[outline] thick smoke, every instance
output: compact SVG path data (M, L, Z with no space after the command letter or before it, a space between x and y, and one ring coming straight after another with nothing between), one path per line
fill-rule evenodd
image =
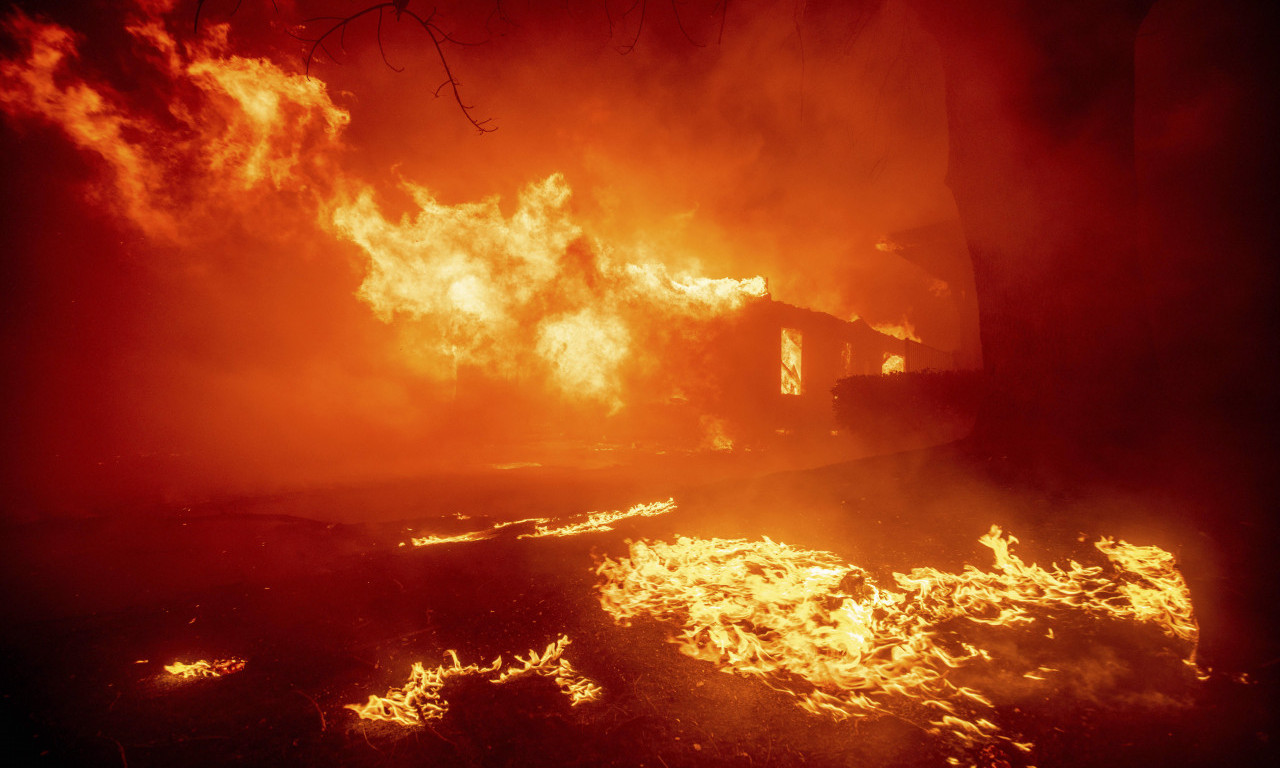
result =
M822 3L651 4L642 30L630 2L502 6L505 14L477 13L474 4L440 5L435 18L458 39L478 46L444 46L464 101L499 129L481 137L439 89L445 75L430 41L406 24L385 23L379 46L372 17L320 52L303 75L306 45L287 34L297 21L350 3L206 3L200 35L192 35L190 3L50 7L53 18L9 15L0 84L8 258L0 276L7 287L4 329L6 479L18 509L249 490L414 472L444 456L454 462L461 434L497 434L524 415L517 400L494 400L485 422L459 418L449 406L458 378L441 374L442 357L423 354L421 317L374 312L367 287L371 257L334 223L341 201L354 205L366 189L369 209L389 223L415 219L423 209L413 190L427 190L440 206L492 201L503 221L518 214L522 190L557 175L574 191L569 212L581 236L561 254L584 265L574 286L608 255L618 264L660 265L667 276L767 277L774 298L851 318L908 329L927 344L953 349L963 342L955 310L957 265L928 265L893 249L897 232L945 231L960 236L946 179L949 131L938 47L901 1L828 8ZM1274 316L1260 297L1275 271L1264 266L1251 193L1269 165L1247 162L1263 138L1231 127L1248 123L1256 40L1228 45L1241 26L1184 13L1186 2L1154 20L1139 47L1139 164L1153 199L1150 251L1168 255L1150 266L1158 334L1190 359L1207 347L1214 364L1262 382L1269 343L1229 344L1224 326L1264 328ZM586 300L567 305L523 353L560 360L575 324L601 331L593 348L623 343ZM1240 276L1222 280L1227 290L1207 292L1204 252L1222 243ZM609 389L597 365L544 370L576 387ZM1154 21L1198 31L1206 51L1188 53ZM1215 81L1203 61L1232 50ZM1196 392L1222 394L1213 377L1197 377ZM1248 311L1237 322L1224 323L1240 298Z
M725 18L689 12L685 39L669 9L655 9L642 30L618 8L612 32L603 8L530 7L504 22L461 6L437 13L459 40L487 40L481 47L445 47L466 102L500 129L481 138L447 97L433 98L443 70L421 32L387 22L382 49L399 74L385 67L372 24L355 27L303 76L302 46L282 31L284 18L254 7L225 25L227 10L210 3L199 36L188 34L187 9L152 3L51 19L10 16L2 90L8 142L42 158L8 173L11 197L34 183L43 188L16 208L32 225L9 242L24 257L12 284L22 300L7 329L14 336L10 457L14 484L34 500L58 497L70 505L147 494L245 490L418 471L443 453L456 461L459 437L492 437L529 402L489 402L483 420L455 423L450 404L457 395L457 339L446 356L432 353L426 331L449 313L372 311L369 288L380 274L341 213L361 204L387 222L421 215L424 188L444 207L493 200L497 217L518 216L522 189L557 175L573 191L574 238L555 244L559 287L587 293L560 301L518 350L474 343L464 364L534 370L542 386L591 393L609 409L622 403L609 349L637 358L648 339L619 315L629 291L691 287L685 276L768 276L774 297L844 315L899 322L902 277L916 269L873 248L882 235L951 215L941 181L945 144L937 77L926 40L893 8L833 25L781 7L737 8ZM520 324L530 302L509 303L508 322ZM584 285L605 264L607 289ZM500 280L485 289L520 293ZM563 279L576 259L586 270ZM617 49L640 32L632 51Z

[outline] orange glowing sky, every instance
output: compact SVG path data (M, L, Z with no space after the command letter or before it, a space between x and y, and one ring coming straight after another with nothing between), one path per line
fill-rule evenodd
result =
M6 234L4 348L7 365L4 470L17 506L125 497L142 486L155 498L185 498L192 489L253 489L409 473L456 451L459 436L483 440L523 417L521 404L496 405L487 421L461 420L444 406L449 394L403 321L380 315L362 292L371 259L334 221L333 212L365 192L388 223L416 213L413 188L454 209L494 200L507 221L518 219L521 190L560 174L571 193L562 213L593 245L567 249L561 264L614 262L715 279L765 276L778 300L907 330L941 350L957 349L966 335L945 285L880 242L888 234L942 223L958 233L955 205L944 182L949 148L938 50L900 0L861 5L771 2L648 4L641 34L630 0L489 6L439 4L435 22L475 46L445 46L464 99L498 130L479 136L440 85L441 65L422 32L387 21L382 42L395 73L381 62L372 20L349 29L338 64L319 58L303 78L305 45L287 34L302 18L361 6L351 2L243 2L208 0L198 35L191 30L195 3L182 0L95 1L6 10L0 61L0 130ZM1225 141L1193 106L1234 114L1233 92L1202 78L1186 90L1153 79L1144 145L1157 161ZM1178 299L1198 285L1191 255L1160 286ZM1158 37L1144 60L1157 73L1198 64L1193 55L1162 59ZM511 318L555 294L549 287Z
M619 4L546 5L492 20L467 4L439 9L436 20L462 40L484 40L477 46L447 46L448 60L478 118L492 118L498 130L479 136L446 94L434 97L441 65L421 32L387 23L383 45L398 74L381 63L373 22L351 28L340 63L314 62L309 80L301 76L306 45L290 38L286 29L327 4L246 3L233 18L230 4L207 3L199 36L190 31L191 3L88 4L51 10L52 16L9 14L3 73L4 139L40 162L15 163L5 179L25 226L10 245L31 255L17 271L27 309L13 328L23 365L14 386L26 464L51 483L73 471L86 485L126 483L133 474L172 476L178 488L189 471L210 487L238 477L278 484L413 471L446 438L485 424L454 425L439 376L424 375L421 337L405 336L403 324L382 322L359 295L368 260L329 218L342 202L366 190L391 222L416 211L410 186L430 193L443 206L475 204L498 196L502 216L516 215L521 190L559 173L573 193L564 213L602 249L682 276L768 278L774 298L872 322L912 321L925 338L949 306L930 291L930 277L875 243L895 230L955 220L944 182L946 139L940 79L930 42L894 3L866 16L815 13L812 18L785 4L734 6L722 25L712 6L682 16L692 44L676 26L669 7L650 9L635 49L623 56L617 48L634 37L637 18Z

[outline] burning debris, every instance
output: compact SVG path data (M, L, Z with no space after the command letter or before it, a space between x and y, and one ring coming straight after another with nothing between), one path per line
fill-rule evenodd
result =
M419 547L443 544L479 541L490 538L494 535L495 530L470 532L449 536L436 535L432 534L424 537L412 537L410 543L415 547ZM401 542L399 546L405 546L405 542Z
M540 524L536 526L534 533L520 535L519 538L533 538L551 536L568 536L613 530L612 523L635 517L651 517L669 513L677 509L673 497L663 501L635 505L624 511L598 511L587 513L584 520L556 527Z
M371 695L365 705L346 705L362 719L389 721L405 726L414 726L444 717L449 705L440 695L447 680L454 677L488 677L491 683L502 684L519 677L534 674L553 679L557 686L569 699L572 706L598 699L603 689L579 673L561 656L571 641L567 636L562 635L540 654L532 649L526 658L516 657L516 662L503 669L501 656L484 668L476 664L462 665L455 650L445 651L451 662L428 670L420 661L413 664L409 680L403 687L392 689L384 696Z
M975 677L961 672L997 661L989 651L968 642L967 625L1008 628L1049 621L1060 611L1154 624L1181 647L1192 667L1198 634L1187 587L1167 551L1103 539L1094 545L1108 558L1112 569L1069 562L1067 569L1026 564L1009 550L1017 540L995 526L979 540L995 554L994 572L968 566L958 575L924 567L893 575L896 588L878 585L867 573L827 552L805 550L769 541L679 538L675 543L632 541L629 556L599 562L601 607L619 623L642 615L678 626L671 639L685 654L717 664L722 670L763 678L770 686L794 696L803 710L840 719L892 714L934 733L946 733L969 749L1000 742L1027 753L1033 745L1001 733L990 692L976 689ZM1056 670L1043 665L1025 670L1024 680L1040 681Z
M432 535L411 538L410 543L415 547L487 540L497 536L500 531L506 528L529 524L534 526L533 532L519 534L517 538L538 538L552 536L562 537L613 530L612 524L622 520L637 517L651 517L669 513L677 509L673 497L663 501L636 504L626 510L594 511L577 516L576 521L553 527L551 518L533 518L497 523L488 529L453 535ZM399 546L406 546L403 541Z
M211 661L201 660L189 664L178 661L171 665L165 665L164 670L174 676L186 679L197 678L209 678L220 677L237 673L245 669L246 661L238 658L232 658Z

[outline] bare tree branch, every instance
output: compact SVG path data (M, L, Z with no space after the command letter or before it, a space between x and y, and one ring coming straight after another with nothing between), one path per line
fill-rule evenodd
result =
M695 41L685 28L681 18L678 4L679 0L671 0L672 9L678 28L686 40L692 45L696 47L705 47L705 44Z
M635 0L632 5L623 15L624 19L634 11L637 5L640 7L640 16L635 35L630 44L622 45L617 47L618 52L623 55L627 55L633 51L639 40L644 26L647 8L647 0Z
M457 105L469 123L481 133L487 133L497 129L489 124L492 118L477 119L473 112L474 107L464 102L459 89L460 84L449 63L444 47L445 43L457 45L479 45L483 43L469 43L455 39L435 22L435 9L424 17L407 8L410 0L393 0L373 4L344 17L335 16L317 17L305 20L302 25L320 22L333 22L316 37L309 37L291 32L292 37L311 44L305 56L304 72L309 75L311 66L318 50L337 63L337 59L325 44L336 34L340 49L345 51L345 35L348 27L360 18L377 13L375 37L379 52L384 64L393 71L400 72L404 69L392 64L387 56L383 41L383 23L386 12L391 10L397 22L406 17L412 20L425 31L433 46L446 78L435 90L436 97L447 85Z
M397 67L391 64L387 58L382 40L383 9L379 8L376 36L377 43L380 55L385 65L394 71L399 72L403 72L403 67Z
M481 133L493 132L497 126L488 126L492 119L477 120L472 113L472 106L465 104L462 99L458 88L459 82L454 75L450 67L442 46L442 42L450 42L461 45L465 44L453 39L429 21L434 17L434 12L425 20L413 12L406 9L403 13L418 21L430 38L437 52L438 57L447 77L446 84L450 87L455 101L469 122Z
M199 24L202 10L206 0L197 0L194 15L193 31L198 34L199 30ZM236 0L236 4L232 10L230 15L234 15L239 9L243 0ZM273 8L279 14L279 8L277 0L271 0Z

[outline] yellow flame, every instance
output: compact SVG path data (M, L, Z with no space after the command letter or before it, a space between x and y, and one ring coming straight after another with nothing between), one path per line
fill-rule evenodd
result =
M623 405L620 395L619 368L630 348L630 335L626 324L617 316L606 315L593 308L585 308L576 313L547 319L541 324L536 343L536 351L551 367L554 379L563 390L606 402L615 410Z
M1196 634L1189 593L1169 554L1155 547L1136 547L1104 539L1097 544L1115 567L1115 574L1071 562L1066 570L1029 565L1009 551L1015 540L995 526L979 540L993 551L996 569L988 572L969 566L957 575L925 567L894 575L896 590L878 585L864 572L829 553L796 548L770 541L679 538L675 543L632 541L627 558L603 558L597 567L601 605L618 622L645 615L679 627L670 639L686 654L715 663L727 671L761 677L771 685L794 696L804 710L841 719L891 712L903 716L902 700L911 701L926 729L947 733L966 746L1001 740L1025 752L1031 745L1003 735L991 718L995 706L985 693L952 681L952 671L972 662L992 659L989 653L941 630L944 624L959 620L1004 627L1037 622L1049 607L1155 624L1194 653ZM1038 680L1053 669L1041 666L1026 672L1027 680Z
M571 640L562 634L540 654L532 649L526 658L517 657L517 662L503 669L501 656L485 667L476 664L462 665L455 650L445 651L449 662L428 670L421 662L413 663L409 679L403 687L390 689L384 696L371 695L364 705L345 705L363 719L389 721L405 726L413 726L444 717L450 704L440 695L449 678L470 676L486 678L497 685L530 673L551 678L574 706L598 699L602 691L600 687L576 671L562 655Z
M663 318L708 318L737 310L748 301L768 295L764 279L714 279L688 274L672 274L664 264L627 261L606 243L588 239L570 211L571 188L558 172L522 190L513 215L504 216L495 197L480 202L445 205L422 187L404 184L419 210L392 222L382 214L372 189L364 187L334 207L329 220L335 233L359 246L369 258L369 270L359 294L386 323L400 317L420 327L442 358L437 366L440 376L452 375L458 362L481 367L490 375L517 379L539 371L556 392L618 409L623 403L623 369L634 353L636 334L661 325Z
M872 329L880 333L902 340L908 340L921 343L921 339L916 333L913 324L908 320L904 318L900 323L884 323L876 324L868 323Z
M185 678L204 678L219 677L236 673L242 671L246 664L245 660L236 658L210 661L200 660L189 664L178 661L164 667L167 672L175 676Z
M420 537L412 537L409 542L400 542L401 548L407 544L417 547L488 540L494 537L502 530L509 527L533 524L534 530L530 533L519 534L517 538L563 537L614 530L612 524L625 519L637 517L651 517L670 513L677 508L673 498L662 501L636 504L625 510L595 511L573 516L570 522L559 525L552 525L552 520L544 517L528 518L497 523L486 529L451 535L431 534Z
M528 534L521 534L518 538L532 538L552 536L560 537L613 530L612 524L620 520L637 517L651 517L670 513L677 508L673 498L662 501L635 505L626 510L588 512L583 520L555 527L540 524L535 527L535 532Z
M891 354L886 354L881 370L884 375L895 373L901 373L905 372L905 359L903 355Z
M148 62L173 84L171 101L163 121L131 108L126 97L76 72L77 37L67 29L18 14L4 24L22 49L19 57L0 62L0 108L13 115L37 118L59 127L74 145L103 159L110 178L97 196L150 236L171 240L187 240L224 222L227 210L261 210L270 197L245 198L246 192L304 192L333 176L330 166L349 114L333 104L321 82L285 71L268 60L234 56L226 53L226 25L212 25L197 43L178 44L157 20L136 20L125 27L136 43L139 62Z
M14 57L0 61L0 109L13 116L36 119L58 126L74 145L101 158L106 171L96 195L150 237L191 244L240 227L270 239L314 236L317 227L362 249L368 266L358 294L381 320L399 322L406 341L402 361L413 370L443 382L456 381L460 366L482 370L486 376L540 386L568 400L621 408L633 378L661 366L636 357L662 355L658 342L674 320L701 320L729 313L769 293L764 278L718 279L670 268L640 246L623 249L587 235L572 213L570 186L558 172L525 187L509 217L500 210L497 197L455 205L442 204L426 188L404 181L417 211L392 221L378 205L374 187L347 173L341 164L349 113L335 105L324 83L262 59L231 55L225 25L212 25L194 42L177 41L155 17L133 19L127 28L149 77L166 81L164 113L152 114L99 78L76 67L77 39L69 30L17 14L5 24L19 47Z
M802 333L798 330L784 327L781 331L781 345L780 349L781 363L780 371L781 381L781 394L788 395L802 395Z
M434 535L434 534L423 537L414 537L410 539L411 546L420 547L441 544L457 543L484 540L492 537L495 532L491 530L470 532L450 536Z
M602 692L601 687L575 670L570 663L561 657L565 648L571 642L567 636L562 635L540 654L531 650L526 658L516 657L519 666L513 665L502 671L498 678L492 681L496 684L501 684L513 679L532 673L553 679L557 686L569 699L572 706L598 699Z

